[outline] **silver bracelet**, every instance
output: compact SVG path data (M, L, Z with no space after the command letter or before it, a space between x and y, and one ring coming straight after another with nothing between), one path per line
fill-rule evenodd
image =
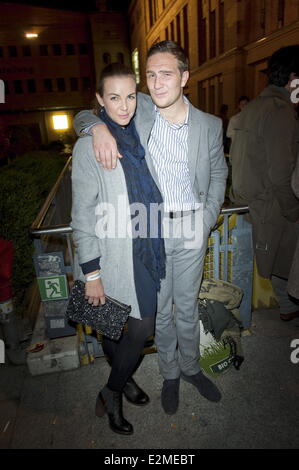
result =
M85 276L85 280L88 282L89 281L93 281L101 278L101 272L99 271L96 273L92 274L88 276Z

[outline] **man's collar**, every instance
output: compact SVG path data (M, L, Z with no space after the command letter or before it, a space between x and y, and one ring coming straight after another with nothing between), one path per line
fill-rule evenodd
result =
M184 102L187 106L187 111L186 115L185 120L182 124L179 124L171 123L164 118L161 113L158 107L155 104L154 107L155 111L160 117L162 119L171 127L178 130L185 126L188 126L189 115L190 111L190 104L188 100L184 95L183 97Z

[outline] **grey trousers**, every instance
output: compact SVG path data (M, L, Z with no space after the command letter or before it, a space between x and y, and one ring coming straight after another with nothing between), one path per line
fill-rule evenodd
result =
M200 330L198 318L197 299L202 277L208 234L206 230L200 245L195 248L187 248L185 236L179 236L182 219L171 219L170 224L171 231L169 238L165 238L166 262L166 278L162 280L160 293L158 295L158 304L156 322L155 342L157 347L160 372L164 379L174 379L179 377L181 371L188 375L194 375L200 371L199 360L199 350Z

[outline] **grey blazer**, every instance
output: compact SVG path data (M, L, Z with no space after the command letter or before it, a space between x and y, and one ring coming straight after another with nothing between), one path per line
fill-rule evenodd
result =
M92 139L89 135L85 137L78 139L73 150L72 173L72 217L71 224L73 231L73 238L75 246L74 267L74 279L86 280L79 265L100 256L100 261L103 285L106 294L133 307L130 316L140 319L140 314L134 280L132 244L132 230L125 176L121 165L117 165L116 169L112 171L104 170L95 159L92 144ZM106 237L105 233L112 236Z
M208 233L216 223L224 198L228 171L223 151L222 130L222 123L220 119L212 115L203 112L197 109L189 103L190 107L188 125L189 123L188 146L188 159L190 176L194 195L198 203L203 203L204 213L204 223ZM148 148L147 144L156 116L156 112L151 97L142 93L138 93L137 109L135 119L136 128L140 137L142 144L146 151L146 160L150 171L158 187L159 183ZM80 136L86 135L83 130L101 121L90 111L82 111L75 116L74 123L75 132Z

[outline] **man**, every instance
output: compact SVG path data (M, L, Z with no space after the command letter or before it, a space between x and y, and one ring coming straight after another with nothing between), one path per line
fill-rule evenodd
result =
M227 171L222 145L222 125L220 119L202 112L193 107L183 95L183 89L189 77L187 56L179 45L171 41L163 41L152 46L148 53L146 69L147 84L152 100L147 95L139 94L135 122L142 144L146 151L147 164L162 194L164 202L165 216L170 227L170 237L165 239L166 261L166 278L162 281L158 301L155 339L157 347L160 371L164 379L161 398L164 411L168 414L175 414L179 404L179 389L180 377L196 386L200 393L211 401L220 401L221 394L213 383L201 373L199 362L199 328L197 306L197 298L203 271L204 259L209 232L215 224L224 199ZM114 142L102 123L93 127L95 152L104 167L110 169L116 166L119 154ZM197 213L196 208L201 203L203 207L203 238L198 246L188 249L184 234L178 235L181 225L193 223ZM82 112L75 118L75 126L77 133L82 135L82 130L100 121L89 112Z
M244 108L249 102L249 98L246 96L241 96L238 101L238 113L232 116L229 121L226 133L227 138L230 139L230 144L231 146L235 133L235 129L237 128L240 115L241 112Z
M270 280L279 303L281 320L289 321L299 316L298 306L288 297L286 286L297 240L299 213L299 202L291 189L291 177L298 153L299 125L291 99L292 83L299 75L299 44L277 50L270 59L268 65L269 84L258 97L247 105L240 115L231 151L232 173L232 185L231 198L235 203L248 204L253 228L253 241L259 275Z

